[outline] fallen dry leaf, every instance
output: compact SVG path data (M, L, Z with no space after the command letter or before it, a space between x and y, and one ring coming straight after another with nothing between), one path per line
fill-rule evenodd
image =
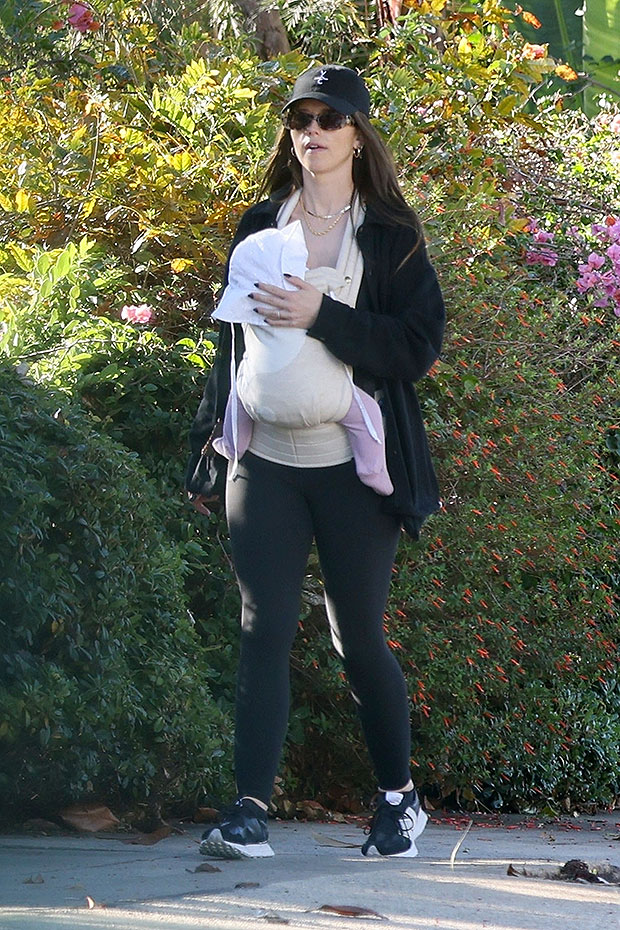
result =
M167 824L147 834L141 834L132 838L122 841L127 844L142 845L154 845L168 836L173 832L173 828Z
M118 819L107 807L99 804L85 804L81 805L74 805L63 810L59 815L64 822L82 832L96 832L117 829L120 823Z
M357 843L342 841L336 838L330 837L324 834L318 833L313 833L312 836L318 845L331 847L352 848L359 848L361 844Z
M196 823L216 823L219 819L219 812L216 808L208 807L198 807L193 816L193 821Z
M24 884L44 884L44 877L40 874L36 874L38 875L33 875L23 881Z
M324 807L318 802L311 800L301 800L296 805L296 812L304 816L309 820L317 820L326 818L327 813Z
M295 816L296 806L291 800L283 797L278 797L274 806L273 804L273 809L286 819L290 819Z
M385 917L374 911L366 908L353 905L326 905L319 906L318 911L331 913L346 917L370 917L385 920Z
M212 872L221 872L220 868L211 864L207 862L203 862L197 866L193 869L186 869L186 871L191 873Z

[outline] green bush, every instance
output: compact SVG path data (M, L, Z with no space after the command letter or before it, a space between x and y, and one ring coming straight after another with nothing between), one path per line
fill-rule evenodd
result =
M184 564L179 546L164 530L167 506L134 454L93 430L88 418L68 398L22 380L6 365L0 371L0 497L2 502L0 607L3 647L0 683L0 778L3 806L10 810L20 805L39 810L89 796L167 804L227 785L231 724L209 692L209 668L189 614L183 590Z
M561 113L547 119L543 146L523 130L488 134L484 158L491 169L488 183L474 176L484 168L482 157L427 176L417 189L418 204L431 216L437 266L448 303L449 328L444 353L420 391L444 497L444 509L429 520L420 543L402 542L385 619L387 636L407 675L413 713L415 774L430 797L514 809L614 804L620 792L620 666L617 658L620 615L618 444L619 414L617 372L619 321L612 302L601 308L599 296L578 293L579 265L605 246L594 226L618 221L605 213L605 203L619 202L620 176L612 160L616 140L597 125ZM337 785L368 785L368 765L320 612L310 606L294 661L299 668L293 717L302 721L304 737L289 748L291 778L303 778L306 792L324 792L326 770ZM535 242L535 225L554 237L549 245ZM531 253L545 248L550 265L541 264ZM464 192L469 181L473 188L467 214Z
M200 764L210 790L229 789L229 759L209 756L214 722L222 719L223 747L228 753L239 605L222 518L203 519L188 508L182 489L186 436L212 356L212 334L204 328L236 218L256 196L261 167L275 133L277 109L306 60L297 52L261 63L240 43L207 42L195 24L171 38L146 19L144 3L115 1L106 8L106 28L78 40L66 28L51 36L52 5L10 47L17 62L26 42L46 55L45 78L11 67L0 99L0 351L37 381L69 393L84 413L62 399L69 426L43 412L33 497L41 496L37 519L6 547L34 573L30 546L45 550L34 648L21 640L10 649L38 683L51 667L58 683L33 728L19 678L12 679L4 700L21 702L11 739L34 739L40 784L49 779L66 798L98 790L180 801L198 791ZM394 148L406 194L422 215L448 304L449 325L444 355L420 390L444 495L444 510L430 520L419 545L403 540L384 625L409 682L415 732L414 766L428 796L500 808L612 803L618 792L618 468L617 316L577 289L578 266L598 244L589 225L608 222L609 204L620 202L618 147L611 107L594 122L562 113L562 96L549 97L546 78L557 66L551 58L532 58L508 11L495 0L463 10L441 0L419 0L395 32L373 33L352 4L342 6L324 34L332 50L341 34L342 59L368 68L377 126ZM317 565L308 572L300 632L293 656L294 700L284 773L286 786L299 795L369 794L374 788L351 700L327 635ZM157 713L148 710L132 723L125 705L109 697L103 710L88 677L95 668L104 683L135 681L148 667L136 657L161 653L168 657L147 701L185 700L184 743L167 764L174 733L140 742ZM87 526L99 526L122 582L114 586L78 561L95 546L61 477L83 473L85 461L110 491L104 502L89 492ZM92 746L99 716L116 749L90 755L56 726L51 709L84 719L85 745ZM164 620L143 628L131 611L126 563ZM532 218L554 238L555 259L545 266L532 260ZM293 3L288 20L307 54L319 54L316 38ZM69 470L53 431L78 427L82 438ZM123 652L92 628L84 641L84 615L123 633ZM118 322L125 304L147 304L152 320L134 327ZM16 452L7 464L11 508L23 497ZM163 545L172 574L150 575L155 559L138 557ZM122 528L128 481L144 504ZM207 730L194 754L188 750L205 704ZM57 612L56 563L68 592ZM68 45L64 70L47 55ZM11 396L37 389L12 381ZM70 637L52 623L70 617ZM7 757L15 767L21 750L16 742ZM23 433L13 447L30 449ZM183 684L168 686L182 667Z

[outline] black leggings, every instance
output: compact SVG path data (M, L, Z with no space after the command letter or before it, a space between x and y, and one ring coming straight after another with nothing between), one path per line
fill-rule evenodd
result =
M410 778L410 728L407 690L402 670L383 638L383 617L400 529L398 518L382 512L380 496L359 481L352 461L336 466L304 469L275 464L246 452L236 478L227 482L227 512L234 562L242 600L241 645L237 684L235 763L238 793L269 802L286 732L289 712L289 655L298 626L301 589L313 536L316 543L325 584L326 604L333 642L342 661L358 710L379 786L386 790L402 788Z

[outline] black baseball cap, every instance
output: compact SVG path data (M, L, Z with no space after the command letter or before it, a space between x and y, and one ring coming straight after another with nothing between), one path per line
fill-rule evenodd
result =
M339 65L327 65L313 68L301 74L294 85L292 97L284 106L283 111L297 101L310 98L324 102L335 110L346 115L351 115L358 111L368 116L370 111L370 95L363 80L355 70Z

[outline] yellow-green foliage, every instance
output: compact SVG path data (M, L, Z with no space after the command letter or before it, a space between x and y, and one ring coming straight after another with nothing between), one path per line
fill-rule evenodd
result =
M158 287L157 303L165 309L176 307L181 292L187 299L205 290L217 279L236 216L254 197L258 165L274 135L270 101L283 93L284 76L273 77L250 59L229 64L221 53L209 62L203 59L192 62L182 74L164 78L149 92L142 88L101 91L70 78L65 81L49 78L25 84L10 82L0 100L0 204L5 246L0 261L13 276L0 282L5 297L14 302L25 285L17 271L29 270L45 250L51 267L57 265L62 250L86 239L99 255L102 269L94 281L92 309L113 310L134 297ZM49 297L49 286L43 287L45 270L36 266L43 273L39 298Z
M414 764L420 781L439 796L457 790L495 806L565 802L571 789L593 802L610 803L618 789L618 513L617 315L577 289L578 268L599 245L590 224L613 224L608 205L620 202L619 148L611 109L592 122L564 112L561 96L532 103L557 63L526 48L509 12L495 0L463 6L440 0L415 0L398 32L377 34L352 15L341 41L342 60L364 66L375 104L373 119L395 151L404 189L423 219L447 300L449 324L443 357L420 391L444 495L444 510L429 521L421 544L403 542L385 622L389 639L407 674L416 728ZM0 100L0 350L11 360L29 364L31 377L65 387L88 410L97 428L136 454L171 503L163 522L189 567L184 594L207 652L200 654L216 700L228 709L234 689L236 591L223 526L183 511L183 445L215 339L207 319L237 217L255 199L263 164L276 132L279 108L298 73L310 62L300 52L262 63L240 42L219 43L193 25L165 38L137 0L124 4L108 3L101 28L76 40L65 24L57 33L65 69L50 59L44 16L31 26L28 49L45 60L38 79L29 68L6 75ZM326 791L325 773L357 792L372 788L351 706L314 596L321 582L309 579L303 630L295 651L295 699L286 775L305 792ZM132 326L119 317L124 305L146 305L152 320ZM541 264L530 218L554 240ZM317 40L310 44L299 19L299 43L318 55Z

